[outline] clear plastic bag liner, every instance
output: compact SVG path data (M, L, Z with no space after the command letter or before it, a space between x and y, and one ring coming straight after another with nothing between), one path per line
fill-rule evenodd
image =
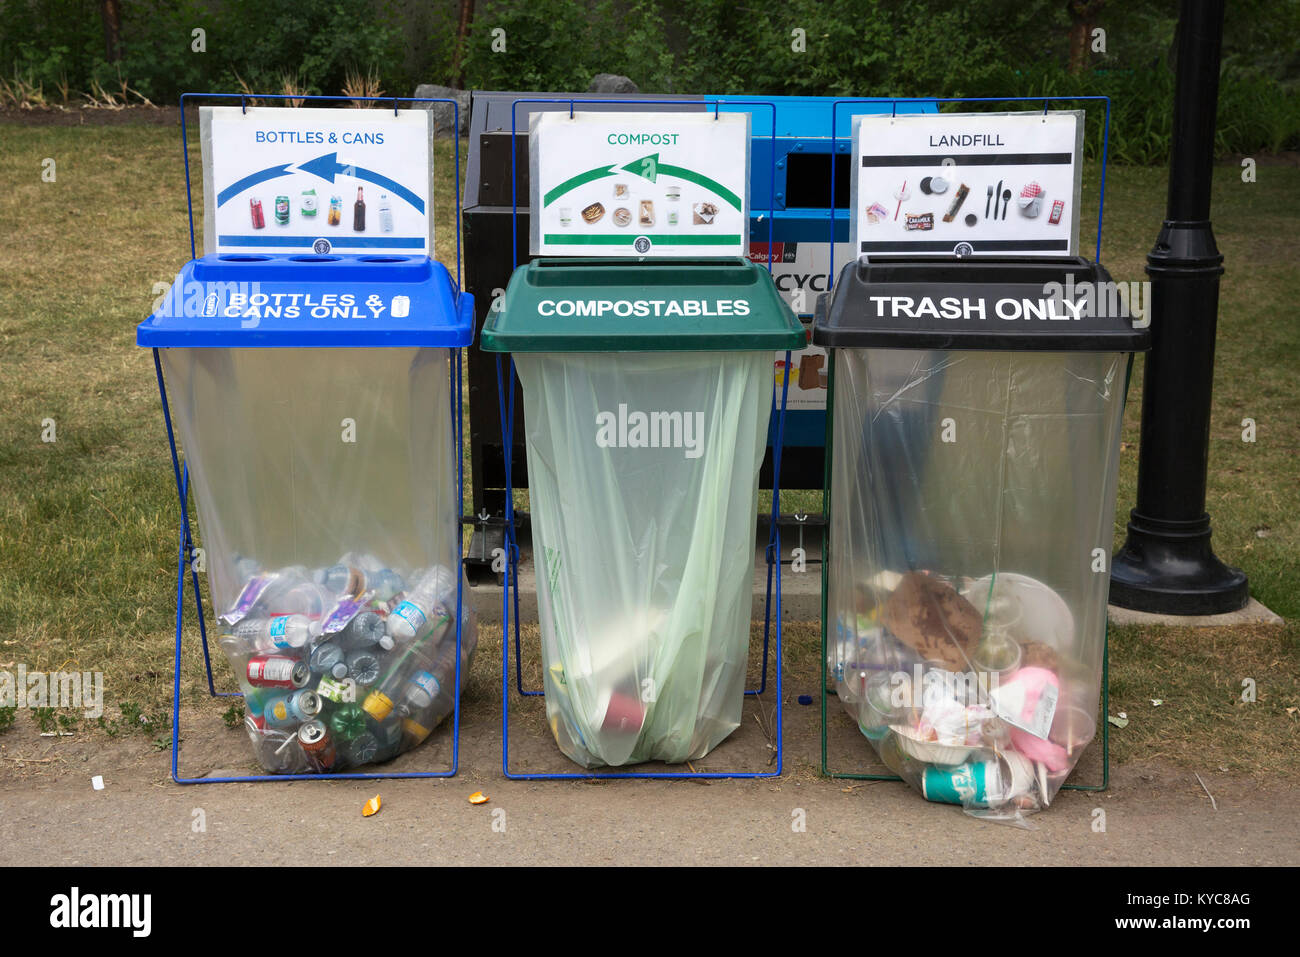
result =
M681 762L703 756L737 728L741 719L750 622L758 471L765 449L773 385L771 358L767 353L736 352L720 355L704 353L518 354L515 359L524 390L531 509L548 720L562 752L586 767L654 761Z
M260 762L270 771L343 770L391 757L423 740L454 704L456 582L460 505L447 350L427 348L323 349L203 349L161 349L175 429L189 469L216 622L215 632L245 695L248 729ZM462 683L475 646L476 635L466 585L462 605ZM325 727L304 732L307 748L298 735L313 720Z
M839 349L835 355L830 567L828 571L828 663L840 700L886 764L932 801L959 804L979 817L1015 821L1050 802L1097 731L1121 422L1128 356L1114 353L1017 353Z

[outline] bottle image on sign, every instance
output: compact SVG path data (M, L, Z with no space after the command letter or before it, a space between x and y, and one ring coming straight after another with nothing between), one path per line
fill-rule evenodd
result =
M300 200L300 211L302 216L307 217L316 217L318 209L318 201L316 192L313 188L302 190Z
M327 217L328 226L338 226L341 221L341 208L342 204L341 197L337 196L331 196Z
M379 201L378 210L380 230L384 233L392 233L394 229L393 213L390 199L386 192L379 193Z
M354 231L365 231L366 208L363 196L363 188L358 187L357 198L354 204L353 227Z
M290 203L288 195L277 195L275 203L275 220L278 225L288 225L290 218Z
M265 227L265 221L262 203L259 198L250 198L250 210L252 229L261 229Z

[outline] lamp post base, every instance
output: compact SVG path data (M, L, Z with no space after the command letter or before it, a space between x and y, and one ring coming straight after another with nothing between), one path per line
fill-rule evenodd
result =
M1127 541L1112 561L1109 601L1116 606L1139 611L1187 616L1222 614L1243 609L1249 600L1248 581L1244 573L1221 562L1214 554L1210 544L1211 531L1208 514L1189 522L1172 522L1145 518L1134 510L1129 520Z

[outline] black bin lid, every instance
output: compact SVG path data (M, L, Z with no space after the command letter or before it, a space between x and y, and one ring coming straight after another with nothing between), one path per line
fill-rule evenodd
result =
M1137 352L1149 349L1149 329L1135 327L1135 321L1105 267L1080 257L863 257L844 266L831 293L818 297L812 336L813 343L832 348L940 349L944 350Z

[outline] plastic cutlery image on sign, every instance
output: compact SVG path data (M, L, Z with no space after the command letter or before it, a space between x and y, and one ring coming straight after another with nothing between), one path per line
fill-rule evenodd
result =
M998 219L998 205L1003 188L1003 181L1000 179L994 191L993 216L994 220Z
M1012 194L1011 190L1008 188L1003 191L1002 196L1003 204L1002 219L1005 220L1009 206L1009 202L1011 198Z
M994 192L995 191L991 183L987 188L987 189L985 220L989 218L990 210L990 206Z

